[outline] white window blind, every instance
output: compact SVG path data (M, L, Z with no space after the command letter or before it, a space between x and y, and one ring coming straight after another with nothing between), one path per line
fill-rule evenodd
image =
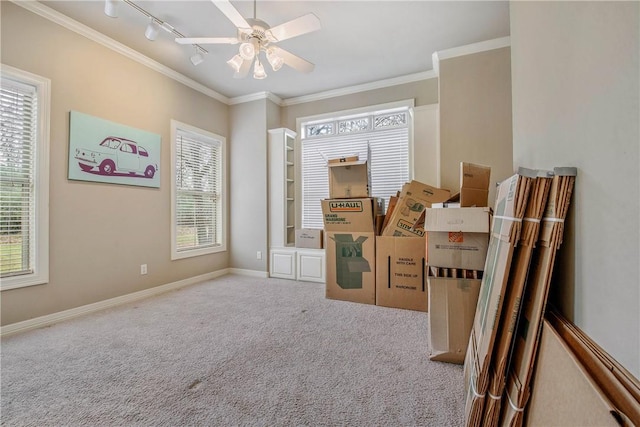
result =
M221 141L209 137L178 129L175 141L175 240L174 244L176 252L181 252L218 247L222 245L222 200L221 196L222 182L222 152Z
M3 78L0 93L1 134L0 139L0 237L2 244L0 268L2 278L33 273L35 269L35 207L36 202L35 181L37 129L37 92L35 87L12 80Z
M4 290L47 283L49 267L48 251L49 157L49 126L50 80L3 64L0 68L0 279L0 289Z
M303 125L302 135L306 136L301 142L302 213L301 224L303 228L323 228L323 222L320 201L329 197L328 173L326 159L357 154L360 159L368 159L371 177L370 195L383 198L387 204L389 197L396 194L409 179L409 129L406 121L409 114L404 111L405 123L384 123L376 127L378 116L364 124L362 117L352 120L336 120L337 126L330 123ZM349 121L349 126L342 124ZM358 129L350 132L354 128Z

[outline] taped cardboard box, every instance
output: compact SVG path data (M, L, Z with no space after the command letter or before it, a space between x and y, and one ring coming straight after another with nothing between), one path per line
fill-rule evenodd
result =
M399 237L377 236L376 241L376 305L388 307L421 311L426 312L428 300L425 277L425 239L418 237Z
M501 182L498 188L489 244L479 298L477 306L464 365L464 376L466 392L465 419L467 426L481 426L485 396L488 388L490 363L499 321L514 248L518 240L532 179L536 176L536 171L520 168L519 173Z
M465 278L467 274L463 273L461 278L436 277L440 274L429 267L428 284L428 298L430 353L429 358L432 360L460 364L464 362L477 303L481 282L479 278Z
M491 219L491 208L483 208L448 208L426 209L424 227L427 232L427 251L429 259L428 264L432 266L476 270L484 270L485 263L489 240L489 235Z
M369 197L370 181L370 173L367 160L354 160L356 161L334 162L330 162L327 164L329 172L329 194L330 198L354 198Z
M361 199L334 199L321 201L325 231L326 293L327 298L370 304L375 304L375 227L374 218L381 205L376 198L363 198Z
M538 345L543 315L546 305L556 254L562 242L564 223L569 207L576 177L577 168L555 168L546 206L541 223L537 244L531 259L531 269L528 275L514 343L505 392L512 405L503 405L504 409L500 418L510 425L517 426L522 425L523 411L530 395L530 386Z
M423 229L415 227L417 222L421 217L425 209L431 207L432 203L443 202L451 196L449 190L436 188L414 180L404 185L401 192L395 207L382 234L388 236L423 237L425 233Z
M305 229L299 229L295 231L295 248L300 248L323 249L323 229L311 229L307 228Z
M534 426L595 427L616 427L622 425L633 425L619 422L613 414L620 416L617 409L594 381L566 344L550 324L545 320L543 324L539 348L539 352L530 404L526 412L526 425Z
M465 162L461 162L460 167L460 195L459 197L460 207L484 207L488 206L488 199L490 180L491 168L487 166Z

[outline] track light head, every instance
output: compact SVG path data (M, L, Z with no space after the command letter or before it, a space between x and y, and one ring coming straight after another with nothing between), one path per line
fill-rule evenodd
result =
M105 0L105 5L104 12L107 16L115 18L119 17L118 16L118 6L120 2L120 0Z
M147 27L145 32L145 36L148 40L153 41L157 39L160 27L160 25L152 18L150 18L150 21Z

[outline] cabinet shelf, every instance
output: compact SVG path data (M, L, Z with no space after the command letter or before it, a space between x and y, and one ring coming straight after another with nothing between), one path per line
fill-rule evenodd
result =
M295 150L295 139L297 134L290 129L280 128L268 130L268 151L269 175L269 244L270 248L281 248L295 245L295 165L296 161Z

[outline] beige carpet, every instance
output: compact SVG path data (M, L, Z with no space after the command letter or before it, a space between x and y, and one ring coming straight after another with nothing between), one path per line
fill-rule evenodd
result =
M464 401L462 367L428 360L428 314L324 299L324 284L273 279L259 279L231 275L106 311L3 339L1 350L1 425L6 426L236 426L462 426Z

